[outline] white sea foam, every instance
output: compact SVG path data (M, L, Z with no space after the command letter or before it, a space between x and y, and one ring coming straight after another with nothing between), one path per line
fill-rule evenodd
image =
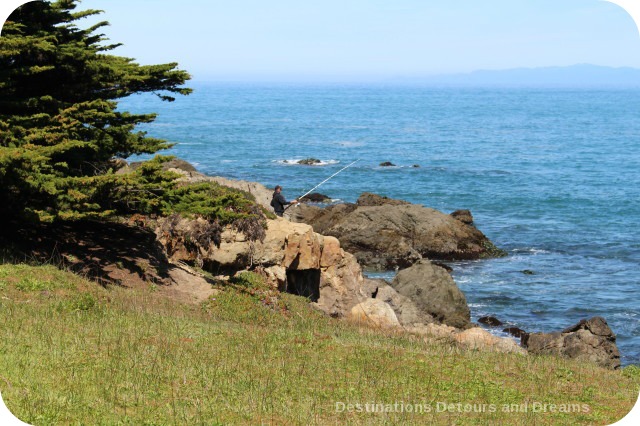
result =
M279 164L290 165L301 165L297 163L300 161L305 159L301 158L297 158L299 159L291 159L275 160L275 162ZM324 166L336 164L338 164L341 162L339 160L335 160L331 159L332 160L320 160L320 163L313 164L310 166Z
M360 147L366 145L362 142L352 141L345 140L347 141L337 141L333 143L337 145L338 145L342 147Z
M529 253L534 255L541 254L545 254L550 253L550 251L542 249L532 248L534 247L531 247L527 248L523 248L515 249L511 252L516 253Z

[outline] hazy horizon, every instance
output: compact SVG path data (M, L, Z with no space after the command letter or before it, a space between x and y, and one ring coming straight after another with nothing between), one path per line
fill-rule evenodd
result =
M579 64L640 69L640 39L634 19L621 7L603 0L538 0L534 2L523 0L426 0L349 0L316 2L239 0L234 2L195 0L180 2L161 0L150 2L122 0L83 0L78 9L104 9L105 13L76 22L82 29L105 19L112 25L101 29L112 43L123 43L113 54L134 58L140 64L176 62L198 81L345 82L380 82L406 79L428 79L486 71L497 72L525 68L567 67Z
M201 83L296 84L409 84L447 86L468 86L472 85L489 86L527 86L542 87L546 86L555 87L640 87L640 68L630 67L609 67L590 64L576 64L564 67L539 67L529 68L525 67L493 70L483 69L474 70L467 73L384 75L379 76L371 75L366 76L358 75L348 76L340 75L314 75L308 76L280 74L274 75L262 75L258 77L251 75L242 75L218 76L214 78L194 78L192 82Z

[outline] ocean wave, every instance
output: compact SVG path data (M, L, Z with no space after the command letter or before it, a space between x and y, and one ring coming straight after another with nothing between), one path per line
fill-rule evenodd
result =
M539 254L545 254L552 253L548 250L530 247L528 248L519 248L511 250L512 253L524 253L536 255Z
M300 161L305 159L299 158L297 159L290 159L274 160L275 163L286 165L301 165L297 163ZM330 159L332 160L320 160L320 162L315 164L310 165L312 166L324 166L338 164L341 162L338 160Z
M340 141L332 142L333 144L338 145L342 147L361 147L365 145L365 143L364 142L350 141L346 140L344 141Z

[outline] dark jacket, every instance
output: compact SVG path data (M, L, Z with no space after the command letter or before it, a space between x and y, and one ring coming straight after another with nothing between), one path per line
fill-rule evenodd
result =
M271 205L274 209L275 213L279 216L282 216L285 210L285 206L291 204L291 202L286 201L286 200L282 194L274 192L272 198Z

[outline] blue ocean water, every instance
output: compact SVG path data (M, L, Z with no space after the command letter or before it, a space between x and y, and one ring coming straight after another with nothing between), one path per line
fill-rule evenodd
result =
M153 136L178 142L169 152L193 163L204 173L260 182L268 186L282 184L287 198L297 197L357 158L359 162L323 186L319 191L340 200L354 202L361 192L368 191L421 204L447 212L466 207L472 211L477 227L510 255L506 258L454 263L454 278L468 299L474 320L488 314L528 331L557 331L593 315L605 316L617 336L623 364L640 363L640 153L640 90L497 88L441 88L410 86L194 84L195 93L168 104L148 95L122 100L121 108L135 112L159 112L157 121L141 128ZM324 166L289 165L283 161L310 157L322 159ZM378 167L382 161L391 161L396 167Z

